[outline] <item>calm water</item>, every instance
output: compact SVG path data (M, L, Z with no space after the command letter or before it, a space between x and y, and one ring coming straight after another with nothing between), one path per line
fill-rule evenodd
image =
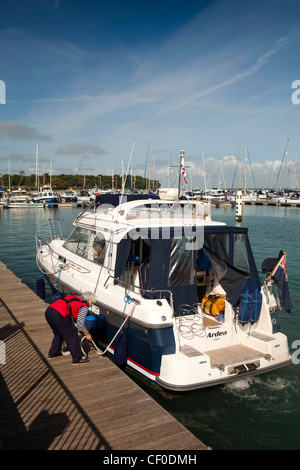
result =
M146 385L141 380L136 380L148 393L206 444L215 449L300 449L300 402L299 398L300 384L300 365L293 365L263 376L243 379L233 384L184 393L168 393ZM294 311L290 315L281 311L281 331L288 336L291 352L297 351L291 348L294 341L300 339L300 282L299 275L300 251L298 243L300 230L300 208L287 208L252 206L245 206L242 225L249 228L249 236L259 271L264 258L276 257L281 249L287 252L287 259L290 291L294 306ZM0 259L34 291L36 280L40 273L35 264L35 233L45 237L49 235L48 219L64 219L70 228L79 210L74 208L35 210L4 210L0 208ZM235 210L230 208L212 209L213 218L225 222L230 225L235 225Z

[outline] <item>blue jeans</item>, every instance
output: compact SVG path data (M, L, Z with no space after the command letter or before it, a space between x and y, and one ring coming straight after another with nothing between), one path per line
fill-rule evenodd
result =
M71 318L64 317L56 310L51 307L48 307L45 313L45 317L47 321L53 332L54 336L49 352L49 356L54 356L59 354L61 350L63 340L65 341L69 351L70 351L72 357L73 363L79 362L81 358L81 353L79 339L77 330Z

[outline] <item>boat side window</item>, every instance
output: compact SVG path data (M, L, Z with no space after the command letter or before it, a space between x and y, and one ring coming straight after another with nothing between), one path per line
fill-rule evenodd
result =
M104 236L101 232L97 232L99 233L96 233L94 238L93 241L93 260L98 264L103 264L105 256L106 246L106 244Z
M79 227L76 227L70 235L63 245L63 247L76 254L98 264L103 264L105 256L105 249L106 245L104 235L100 232L96 232Z
M227 265L230 261L230 237L228 233L216 233L212 234L207 234L205 237L204 247L204 251L211 264L210 275L211 288L212 286L213 288L215 276L218 281L219 281L223 278L226 273ZM205 249L206 246L209 250L209 251Z
M234 248L233 265L237 268L245 272L250 272L250 269L247 248L247 244L245 235L240 233L236 233L235 235L234 233Z
M226 262L232 265L236 268L246 273L251 272L249 261L247 246L247 236L243 233L219 233L217 234L208 234L205 238L205 244L213 253L209 253L211 257L215 252L216 256L214 259L214 267L221 272L225 272L226 268Z
M193 254L193 250L187 249L188 244L188 240L184 237L179 239L172 238L171 251L170 264L168 286L190 285L194 283L194 273Z
M229 254L230 241L229 234L227 233L219 233L217 234L210 234L205 237L205 245L213 251L218 257L227 262L230 262L230 252Z
M63 247L74 253L79 255L80 256L86 257L87 255L87 250L86 250L89 237L91 232L89 230L81 228L82 227L76 227L72 232L68 238L63 245Z

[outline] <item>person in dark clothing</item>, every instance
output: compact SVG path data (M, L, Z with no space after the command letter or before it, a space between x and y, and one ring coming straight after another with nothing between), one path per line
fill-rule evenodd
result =
M54 336L48 355L49 359L61 355L62 342L65 341L67 347L71 354L73 364L79 364L88 362L88 358L82 358L78 334L80 330L86 337L89 341L93 340L91 336L85 328L84 321L89 307L91 307L96 300L96 296L91 292L84 292L81 297L73 295L69 295L55 301L49 305L45 312L45 317L53 332ZM74 321L78 323L78 328L74 325Z

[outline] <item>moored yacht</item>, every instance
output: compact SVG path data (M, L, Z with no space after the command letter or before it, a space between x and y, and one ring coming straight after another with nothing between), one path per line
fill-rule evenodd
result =
M90 194L87 190L81 190L77 192L76 196L78 201L84 203L88 205L91 201L95 199L95 195L94 194Z
M37 236L37 264L57 292L62 296L71 293L79 295L85 291L93 291L98 298L93 313L94 322L91 331L95 345L115 357L117 365L126 365L151 381L166 389L179 391L196 389L228 382L246 376L263 373L288 365L291 361L287 338L280 330L278 310L280 306L273 290L277 260L269 268L265 282L261 284L251 249L246 228L229 226L211 219L210 203L178 199L175 193L169 198L143 196L101 195L74 220L74 229L68 237L47 241Z
M29 195L27 191L20 188L17 188L19 189L15 191L11 191L9 195L3 203L3 207L8 209L11 208L44 208L44 204L35 202L31 196Z
M60 196L60 200L63 202L77 202L78 198L77 200L76 192L72 190L65 190Z
M56 204L60 202L60 199L58 195L54 192L50 186L42 186L39 191L37 195L34 199L35 203L36 202L51 204Z
M3 187L0 186L0 206L2 206L5 200L4 196L5 192Z

